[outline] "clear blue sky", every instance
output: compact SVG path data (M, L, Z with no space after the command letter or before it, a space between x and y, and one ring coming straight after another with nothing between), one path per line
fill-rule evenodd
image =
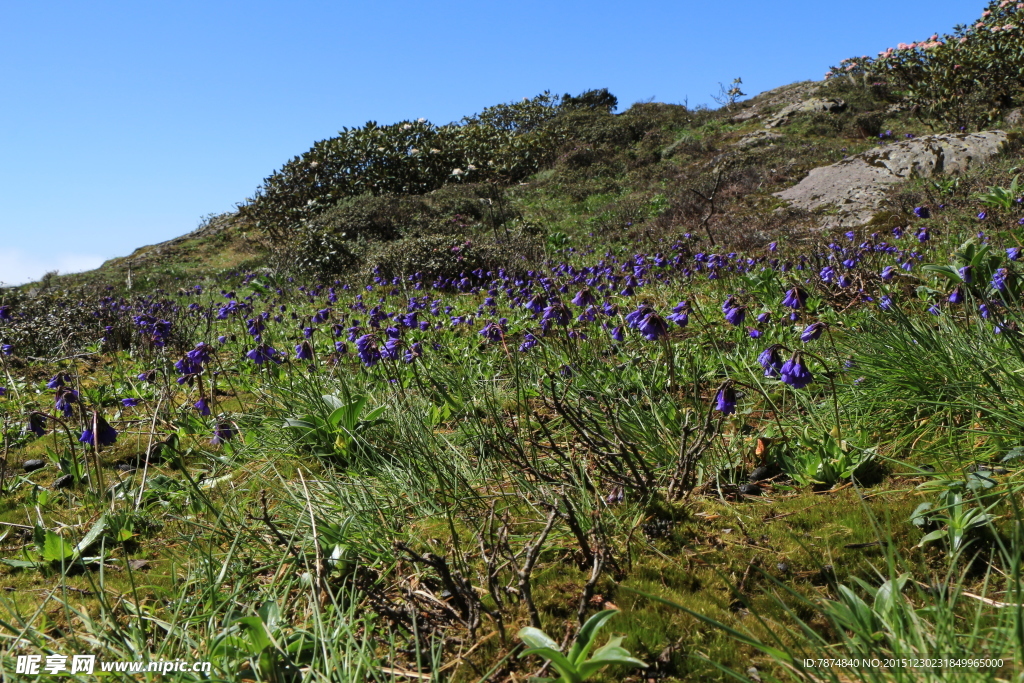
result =
M4 3L0 25L0 279L12 284L36 278L52 268L65 272L90 268L109 258L193 230L203 215L232 209L281 164L344 127L422 117L443 124L496 103L534 95L547 89L559 93L606 87L618 96L623 109L636 100L713 104L710 94L739 75L748 95L803 79L820 79L829 66L848 56L873 54L899 42L917 40L978 18L983 0L860 0L854 3L796 0L751 2L522 0L516 2L431 0L166 1L38 0Z

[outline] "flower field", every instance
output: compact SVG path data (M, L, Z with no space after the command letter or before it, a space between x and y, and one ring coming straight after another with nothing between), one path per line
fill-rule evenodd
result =
M930 131L925 122L897 109L882 120L885 134L863 135L851 111L840 128L812 113L787 125L785 142L720 161L725 146L750 129L729 111L642 104L614 117L607 90L557 110L547 96L521 105L531 125L505 126L503 136L413 124L346 132L337 146L386 133L472 139L474 155L501 152L511 175L445 146L443 174L432 160L415 188L343 195L337 209L315 209L298 190L318 167L299 156L247 206L261 220L302 220L195 246L246 245L244 266L183 270L161 263L98 272L0 292L0 658L7 673L19 655L94 654L104 659L210 661L211 674L178 673L178 680L397 681L654 680L941 681L1020 680L1024 651L1021 560L1024 546L1024 196L1018 143L986 167L959 176L916 179L893 191L883 218L864 228L832 234L813 229L813 216L789 215L770 194L818 164ZM884 111L894 93L836 77L827 84L867 111ZM309 152L327 166L336 160L327 141ZM340 244L351 264L315 257ZM881 661L879 666L824 666L822 660ZM358 241L340 227L367 226Z

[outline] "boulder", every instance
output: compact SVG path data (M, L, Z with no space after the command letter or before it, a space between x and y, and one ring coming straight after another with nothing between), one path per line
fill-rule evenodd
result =
M947 174L958 174L985 162L1002 151L1011 139L1005 131L996 130L976 133L944 134L927 136L891 144L850 157L831 165L814 169L795 186L774 194L794 207L810 211L830 208L830 215L823 216L822 228L850 228L864 226L875 218L883 203L889 187L912 176L925 177Z
M844 100L821 98L814 98L786 106L765 122L765 128L775 128L786 124L795 114L820 112L827 113L837 113L843 111L846 107Z
M768 130L758 130L743 137L733 145L741 149L745 149L767 144L767 145L774 144L776 140L780 140L785 137L780 133Z
M1024 124L1024 109L1020 108L1012 110L1005 115L1004 120L1008 125L1017 127Z

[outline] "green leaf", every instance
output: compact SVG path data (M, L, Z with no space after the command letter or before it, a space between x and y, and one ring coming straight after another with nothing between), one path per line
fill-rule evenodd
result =
M0 562L12 567L22 569L32 569L36 568L40 565L35 562L23 560L0 558Z
M259 617L254 616L250 617L242 617L234 623L247 633L251 653L256 654L261 652L272 646L272 642L268 636L263 620Z
M1012 449L1002 458L1001 462L1009 462L1024 457L1024 447L1019 446Z
M608 609L597 613L590 617L580 630L568 655L569 660L577 666L584 661L592 646L598 632L608 620L620 611L616 609Z
M78 544L74 547L73 552L75 559L80 558L83 553L100 537L106 526L106 515L101 515L91 528ZM131 535L129 531L129 539Z
M538 647L536 648L530 648L520 653L520 658L530 655L538 655L550 661L552 666L560 673L567 683L580 683L582 679L579 674L576 667L561 653L555 649L548 647Z
M943 538L948 535L948 530L944 529L940 529L932 532L924 536L918 544L918 547L922 547L929 542Z
M52 531L47 530L42 551L42 555L44 560L52 562L63 561L71 558L74 554L74 550L72 546L60 536Z
M520 639L532 648L551 648L558 652L559 648L557 643L541 630L534 627L523 627L517 634Z

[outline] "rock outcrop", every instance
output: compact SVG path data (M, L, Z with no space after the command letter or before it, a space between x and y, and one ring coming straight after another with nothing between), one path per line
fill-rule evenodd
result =
M889 187L908 178L960 173L981 164L1001 152L1009 142L1010 137L1005 131L995 130L976 133L931 135L892 144L853 156L831 165L814 169L799 183L793 187L775 194L793 207L811 211L830 209L830 214L822 217L822 228L847 228L864 226L874 219L882 205Z
M768 119L764 124L765 128L775 128L787 124L794 115L802 113L813 113L817 112L830 113L837 113L843 111L846 107L844 100L820 98L814 98L792 104L785 107Z

